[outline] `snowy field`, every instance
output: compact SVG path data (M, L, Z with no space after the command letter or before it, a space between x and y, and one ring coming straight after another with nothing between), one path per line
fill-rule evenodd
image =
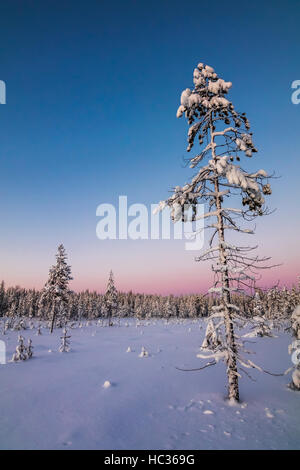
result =
M300 393L290 391L286 386L290 376L277 377L253 371L254 383L245 376L240 382L242 403L231 407L225 402L226 387L225 367L223 363L197 372L179 372L176 367L190 368L197 367L203 363L196 356L204 336L205 326L203 321L184 320L180 322L150 321L136 327L136 321L132 319L110 328L98 326L95 321L86 327L71 329L71 351L67 353L58 353L62 330L55 330L51 336L48 329L42 329L42 335L36 335L36 329L22 331L22 336L33 339L34 357L28 361L0 365L1 380L0 393L0 449L9 449L300 449ZM255 362L272 372L281 372L292 366L287 345L292 341L289 334L276 332L277 338L254 338L255 344L248 345L255 353ZM6 341L7 359L11 358L17 343L18 332L8 331L1 339ZM139 357L142 347L149 353L148 357ZM104 381L109 381L111 386L103 388Z

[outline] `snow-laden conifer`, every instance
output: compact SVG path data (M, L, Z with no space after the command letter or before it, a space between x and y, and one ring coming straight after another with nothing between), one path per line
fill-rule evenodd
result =
M28 342L28 344L26 348L27 358L29 359L33 357L33 350L32 341L29 337Z
M294 337L298 340L300 340L300 305L298 305L292 314L291 319L291 326L293 333Z
M66 327L64 327L63 331L63 335L59 338L61 338L61 344L59 348L59 352L69 352L70 350L70 341L71 335L66 334L68 333Z
M227 96L232 84L219 77L212 67L199 63L193 74L194 89L184 89L181 95L180 105L177 112L177 117L185 116L189 124L187 152L191 151L197 139L200 145L200 151L189 160L191 168L196 172L190 181L182 186L176 186L171 196L166 200L160 202L158 210L169 207L173 221L183 220L192 222L200 218L204 218L205 228L211 231L208 249L198 257L197 261L211 261L216 282L210 291L212 295L219 297L219 302L211 315L217 320L216 334L221 344L217 346L217 352L199 356L214 358L210 365L223 358L227 365L228 387L228 398L235 401L239 401L238 366L246 368L257 367L251 361L241 357L240 351L242 347L234 331L234 321L241 318L239 306L233 303L233 294L240 293L243 288L253 288L257 271L267 259L253 254L256 247L238 246L228 241L227 233L253 234L253 230L243 225L244 221L251 220L266 213L265 199L271 192L269 177L265 170L247 171L244 167L245 162L257 152L246 114L238 112ZM197 213L197 203L206 203L207 210L201 217ZM241 203L240 207L233 201L238 198ZM189 215L188 209L192 209L192 216Z
M147 350L146 350L144 346L143 345L141 351L139 355L140 358L147 357L149 356L149 354Z
M67 255L64 246L60 243L56 256L56 264L51 267L49 271L49 276L44 288L39 305L51 304L51 321L50 332L53 332L54 325L57 318L63 323L65 322L66 308L70 296L69 281L73 279L71 275L71 268L67 263Z
M214 325L214 319L209 319L206 330L204 339L202 344L201 347L202 350L216 350L221 344L221 342L218 336L218 325Z
M293 343L289 347L289 352L291 355L294 366L291 370L292 370L292 380L289 386L293 390L300 391L300 304L295 309L291 317L291 327L294 339Z
M112 321L112 317L116 312L118 304L117 294L117 290L114 284L114 280L113 273L114 272L110 271L109 280L108 279L107 289L105 295L105 307L106 313L108 320L108 325L111 326L113 325Z
M244 338L259 337L274 337L270 325L269 326L270 321L266 317L264 313L263 307L260 296L259 291L256 291L253 303L253 317L249 321L251 328L250 332L243 335Z
M17 345L15 353L13 354L12 361L16 362L19 361L23 361L27 359L28 358L27 353L27 349L24 343L25 340L23 336L19 334L18 339L18 345Z

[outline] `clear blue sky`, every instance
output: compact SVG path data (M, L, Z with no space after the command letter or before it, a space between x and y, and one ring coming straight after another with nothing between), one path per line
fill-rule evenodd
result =
M103 202L117 202L118 195L127 194L130 202L153 203L165 198L171 186L184 183L188 176L187 170L182 168L182 158L185 154L187 125L184 120L177 120L175 115L182 89L192 86L192 71L199 61L209 64L225 79L234 82L230 96L238 110L247 112L259 153L249 166L274 170L283 177L275 182L271 205L277 208L277 213L258 223L257 241L278 262L285 262L284 268L275 272L274 277L290 283L299 264L299 231L300 105L291 104L291 82L300 78L299 39L300 2L296 1L223 1L205 2L161 1L23 1L9 0L0 3L1 77L7 84L7 105L0 105L1 139L0 205L1 215L0 275L7 283L41 287L44 283L58 243L65 243L73 269L75 290L88 287L103 290L110 267L114 270L120 288L138 290L176 293L206 288L210 268L197 265L178 242L100 242L95 235L97 205ZM179 272L184 273L183 285L177 281Z

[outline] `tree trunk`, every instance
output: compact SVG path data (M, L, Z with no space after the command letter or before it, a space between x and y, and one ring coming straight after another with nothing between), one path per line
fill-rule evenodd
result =
M224 233L224 226L222 214L220 213L222 207L219 192L219 186L217 178L215 181L216 201L216 205L218 212L218 226L219 248L219 259L220 263L225 269L222 273L222 287L226 289L222 294L222 299L224 307L224 317L227 348L229 349L228 353L227 365L228 387L228 398L231 400L239 401L239 391L237 369L237 351L234 332L232 317L230 310L228 306L231 302L231 298L229 290L230 286L227 265L226 252L224 245L225 240Z
M51 323L50 332L52 335L54 327L54 326L56 315L56 302L54 302L52 309L52 316Z
M108 311L108 325L109 327L112 326L112 320L111 322L112 314L112 310L111 306L109 306Z
M219 187L218 175L217 174L214 182L215 198L217 213L219 248L219 260L220 264L224 269L221 274L222 276L222 286L224 290L222 292L222 301L224 308L224 318L226 339L226 343L228 350L227 366L228 386L228 396L229 400L239 401L239 390L237 370L237 349L235 339L232 317L229 305L231 302L230 288L226 250L224 246L225 239L224 232L224 224L222 212L222 202ZM213 131L213 123L211 118L210 128L211 134L211 146L213 159L216 159Z

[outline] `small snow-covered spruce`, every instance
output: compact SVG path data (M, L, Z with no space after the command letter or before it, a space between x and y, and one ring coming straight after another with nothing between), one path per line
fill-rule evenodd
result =
M3 335L5 335L7 330L9 329L9 320L7 320L4 322L3 331Z
M259 337L274 337L271 329L269 325L269 322L265 315L264 316L263 308L259 292L256 291L253 302L253 312L254 316L249 320L249 324L253 326L252 327L250 332L243 335L244 338Z
M19 335L18 338L18 344L16 348L16 352L13 355L12 360L13 362L22 361L26 360L28 357L27 353L27 349L24 343L24 337L21 335Z
M187 152L191 151L198 136L201 151L189 160L191 169L197 168L197 172L191 181L182 186L176 186L172 195L166 200L159 203L158 210L162 210L166 207L170 208L173 221L191 222L204 218L205 228L212 231L208 250L195 260L213 262L212 268L215 276L215 283L210 292L219 298L219 307L212 315L218 320L217 335L219 343L216 350L199 356L213 358L209 365L215 364L217 360L223 359L227 365L228 387L228 398L232 401L239 401L238 366L249 368L257 367L250 361L243 359L240 354L243 345L236 336L233 323L241 319L240 308L232 302L234 293L241 293L242 288L253 288L258 268L267 268L264 264L269 258L256 256L253 251L256 247L230 245L225 238L226 233L252 234L254 231L244 226L243 222L267 213L264 196L271 194L269 177L264 169L249 173L242 167L240 161L245 157L251 157L257 152L250 130L250 125L246 114L237 112L232 103L226 96L233 83L222 80L212 67L199 63L193 73L194 89L184 89L181 95L181 103L177 112L177 118L185 114L189 125ZM208 204L208 211L201 216L197 214L197 206L199 202ZM234 196L241 197L241 208L237 208L235 204L229 205L225 204L226 199L231 201ZM208 163L202 163L207 157Z
M26 320L22 318L17 318L13 325L13 330L18 331L22 330L26 330L27 328Z
M22 318L19 321L19 327L18 329L26 330L27 328L27 324L26 319Z
M48 304L52 305L50 316L51 314L50 332L52 333L56 319L58 318L60 326L66 321L65 315L66 307L68 303L70 294L69 285L69 281L73 279L71 275L71 268L67 263L67 255L64 246L60 243L56 256L56 264L51 267L49 271L49 278L45 285L39 304L40 308Z
M250 321L249 322L250 324L253 323L253 325L250 332L243 335L243 338L264 337L268 336L269 337L274 337L274 336L271 329L268 324L267 320L263 317L260 317L256 316Z
M218 332L218 324L216 325L214 324L214 320L212 317L208 322L204 339L202 344L201 347L202 350L216 350L221 344L221 340L219 339Z
M28 339L28 346L26 347L27 357L29 359L33 357L33 351L32 340L30 339Z
M293 333L294 337L298 340L300 340L300 305L298 305L294 310L291 317L291 326Z
M300 391L300 345L295 341L290 345L289 346L289 353L292 357L295 364L294 366L288 369L285 373L286 374L290 373L292 370L292 379L288 386L291 390L298 391Z
M70 350L70 343L69 339L71 338L70 334L68 337L67 332L66 326L63 330L63 335L59 338L61 338L61 344L59 348L59 352L69 352Z
M289 386L292 390L299 391L300 391L300 368L298 365L293 372L292 377L292 381Z
M110 273L107 288L105 295L105 307L106 313L108 320L108 326L113 326L112 317L116 312L118 304L117 301L117 289L115 288L114 281L113 273L111 270Z
M292 376L292 380L289 385L289 388L296 391L300 391L300 304L295 309L291 317L291 327L293 334L294 340L289 347L289 352L292 356L292 360L295 365L290 369L285 372L293 371Z
M149 354L146 350L144 346L142 346L141 353L140 351L139 357L143 358L144 357L148 357L149 355Z

